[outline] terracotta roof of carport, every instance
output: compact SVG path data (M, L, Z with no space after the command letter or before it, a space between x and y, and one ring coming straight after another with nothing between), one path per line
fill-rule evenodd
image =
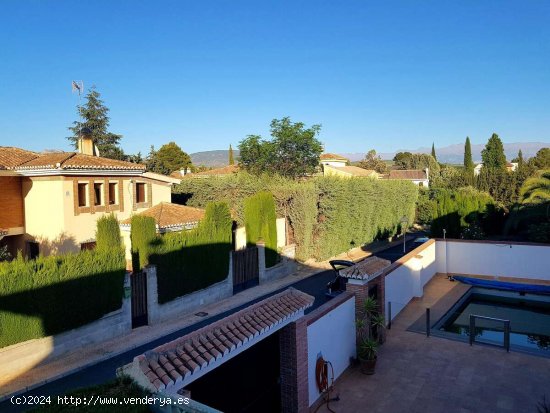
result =
M256 337L267 332L291 317L303 311L313 304L314 297L290 287L285 291L263 300L229 316L166 344L160 346L151 351L136 357L133 361L138 363L142 373L146 376L148 381L158 390L164 389L169 385L178 383L206 367L213 362L229 354Z
M340 270L339 274L344 277L352 279L366 280L379 274L386 268L392 265L390 261L376 256L372 256L363 260L348 268Z

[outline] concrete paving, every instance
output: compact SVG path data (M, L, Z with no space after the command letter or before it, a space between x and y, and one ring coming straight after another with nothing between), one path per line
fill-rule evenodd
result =
M471 347L465 343L411 332L406 329L422 316L426 307L431 307L454 288L459 288L460 284L449 282L444 276L436 276L426 285L422 299L414 300L397 316L388 332L386 343L380 347L375 375L369 376L361 374L358 367L351 367L336 383L336 392L340 394L341 401L330 403L330 408L337 413L377 413L386 412L397 413L406 412L417 413L537 412L537 404L545 397L550 403L550 359L517 353L507 353L500 348L477 345ZM329 412L324 404L317 412Z

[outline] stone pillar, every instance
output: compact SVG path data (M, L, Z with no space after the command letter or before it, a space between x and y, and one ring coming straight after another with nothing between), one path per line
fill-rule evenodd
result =
M263 241L258 241L256 244L258 251L258 255L259 277L259 283L261 284L264 282L266 274L265 250L265 242Z
M228 275L226 280L229 285L228 288L232 293L233 291L233 251L230 251L229 254L229 262Z
M277 243L277 248L281 248L285 246L286 244L286 218L284 217L282 218L277 218L276 221Z
M308 357L307 334L307 320L302 318L286 326L279 331L280 352L281 396L281 408L283 413L306 413L309 409L308 378Z
M146 273L147 285L147 304L148 320L149 326L159 321L158 307L157 276L157 270L155 265L149 265L142 270Z
M122 305L123 318L125 322L124 330L128 330L128 331L132 329L132 321L131 298L132 300L131 293L131 283L130 274L126 273L124 280L124 293Z

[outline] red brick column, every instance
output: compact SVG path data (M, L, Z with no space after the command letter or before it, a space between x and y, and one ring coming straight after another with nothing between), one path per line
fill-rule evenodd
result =
M279 331L280 351L281 391L281 404L283 413L306 413L309 409L308 378L308 359L307 336L307 321L304 317L286 326Z
M369 294L369 290L375 286L377 289L377 301L380 314L384 315L386 318L385 307L385 274L382 274L370 281L350 279L346 285L346 290L354 294L355 296L356 318L357 319L361 316L363 303ZM384 333L386 332L382 331L382 342L385 338Z

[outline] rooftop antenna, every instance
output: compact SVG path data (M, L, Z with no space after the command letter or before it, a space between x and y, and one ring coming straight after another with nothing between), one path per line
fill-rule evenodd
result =
M82 80L73 80L72 83L72 93L73 93L77 92L78 94L79 100L78 109L80 121L79 124L79 139L81 139L82 125L81 101L81 96L83 92L84 88Z

